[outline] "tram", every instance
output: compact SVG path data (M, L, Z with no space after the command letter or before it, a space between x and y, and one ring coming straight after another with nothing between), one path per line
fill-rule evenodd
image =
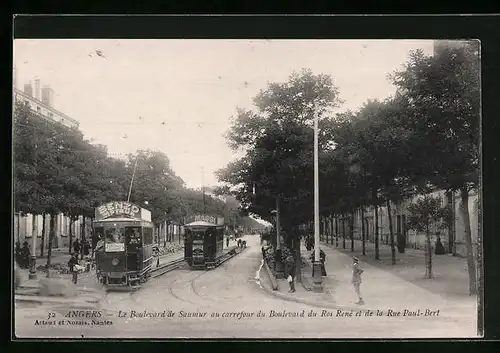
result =
M93 223L94 233L98 241L95 252L97 275L101 283L109 287L136 287L147 281L150 276L153 263L153 224L151 220L151 212L132 203L121 201L115 201L100 206L95 209L95 219Z
M216 267L223 252L224 222L224 218L205 215L197 215L192 218L190 223L184 225L185 234L184 239L184 256L185 260L192 269L212 269Z

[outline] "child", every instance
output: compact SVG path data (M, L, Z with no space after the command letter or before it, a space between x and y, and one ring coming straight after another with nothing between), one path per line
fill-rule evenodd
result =
M78 263L78 255L77 253L73 253L69 261L68 260L68 265L69 269L72 274L72 282L75 284L77 284L78 274L78 270L76 266Z
M359 261L358 257L353 257L353 266L352 264L353 271L352 282L354 286L355 291L358 296L358 302L355 303L363 306L364 302L362 296L361 297L360 286L362 281L361 278L361 274L362 274L364 270L360 268Z

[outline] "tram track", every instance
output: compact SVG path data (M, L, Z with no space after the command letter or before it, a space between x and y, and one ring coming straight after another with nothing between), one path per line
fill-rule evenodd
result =
M177 269L185 264L185 260L183 259L184 258L180 259L169 262L151 270L151 276L152 278L156 278L164 274L174 270Z

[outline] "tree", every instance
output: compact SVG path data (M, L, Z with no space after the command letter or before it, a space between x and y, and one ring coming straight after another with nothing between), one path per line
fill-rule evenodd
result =
M235 194L244 211L254 213L266 220L272 220L271 212L280 202L280 223L285 233L292 237L298 237L298 226L312 219L313 192L313 132L312 125L315 113L319 115L320 129L319 141L321 154L331 149L332 132L327 114L339 103L338 91L329 75L314 75L309 69L298 73L293 73L285 83L271 83L254 98L256 112L239 109L227 136L228 144L235 150L244 153L243 157L232 163L218 173L219 180L239 189Z
M459 191L461 202L459 209L464 223L469 279L469 293L473 294L477 293L475 264L472 243L468 205L469 201L469 192L473 189L478 190L479 170L479 133L480 111L480 74L479 41L463 42L460 48L446 48L438 52L433 56L425 56L422 51L412 52L403 70L394 73L391 77L398 90L398 94L407 102L407 112L401 121L414 132L412 154L412 158L418 159L418 170L413 171L412 178L421 180L446 190Z
M425 232L426 236L426 273L425 278L433 278L432 267L432 256L431 233L431 226L435 225L439 228L445 228L447 225L447 221L451 214L448 207L442 207L441 204L442 200L438 197L434 197L429 195L425 195L409 205L408 210L409 214L407 228L420 232Z

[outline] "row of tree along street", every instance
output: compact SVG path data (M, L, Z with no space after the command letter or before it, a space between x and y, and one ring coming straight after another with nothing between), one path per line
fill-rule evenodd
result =
M429 57L421 51L411 52L403 68L387 77L395 85L396 93L383 101L369 100L356 112L334 113L334 109L340 106L339 92L332 77L307 70L292 74L287 82L270 84L254 98L255 110L239 110L227 134L228 143L235 150L244 152L244 156L218 172L219 179L226 184L226 188L243 185L234 193L245 209L269 221L273 221L272 212L279 206L280 222L287 246L299 257L299 239L305 224L310 224L313 218L313 121L316 113L319 117L319 163L320 211L322 218L337 215L353 215L356 210L373 205L375 212L375 258L379 258L379 234L377 208L385 204L391 217L391 203L422 195L409 209L408 228L426 232L428 253L427 272L431 276L430 224L437 223L446 226L450 221L450 209L441 207L441 202L428 195L429 191L439 189L459 193L461 200L460 210L465 226L470 294L476 293L476 264L473 251L468 203L469 194L473 189L478 190L479 168L480 79L479 64L479 48L477 42L465 42L462 47L442 50ZM396 257L392 220L389 220L393 262Z
M186 188L182 179L174 174L166 154L156 151L139 151L134 155L128 155L126 160L111 158L108 154L105 146L92 144L84 138L80 131L70 129L60 124L41 119L24 105L17 103L14 109L13 139L15 211L24 214L42 215L43 219L41 248L42 256L45 236L45 216L50 215L47 267L50 265L52 239L55 233L55 215L62 213L70 217L70 223L74 222L81 216L88 218L93 218L95 207L106 202L116 200L126 200L130 185L135 164L137 164L130 201L144 206L152 212L152 219L155 224L160 224L165 221L181 224L186 216L201 213L223 215L231 228L237 226L241 219L238 202L231 196L226 197L225 202L207 192ZM70 224L69 248L72 249L72 228Z

